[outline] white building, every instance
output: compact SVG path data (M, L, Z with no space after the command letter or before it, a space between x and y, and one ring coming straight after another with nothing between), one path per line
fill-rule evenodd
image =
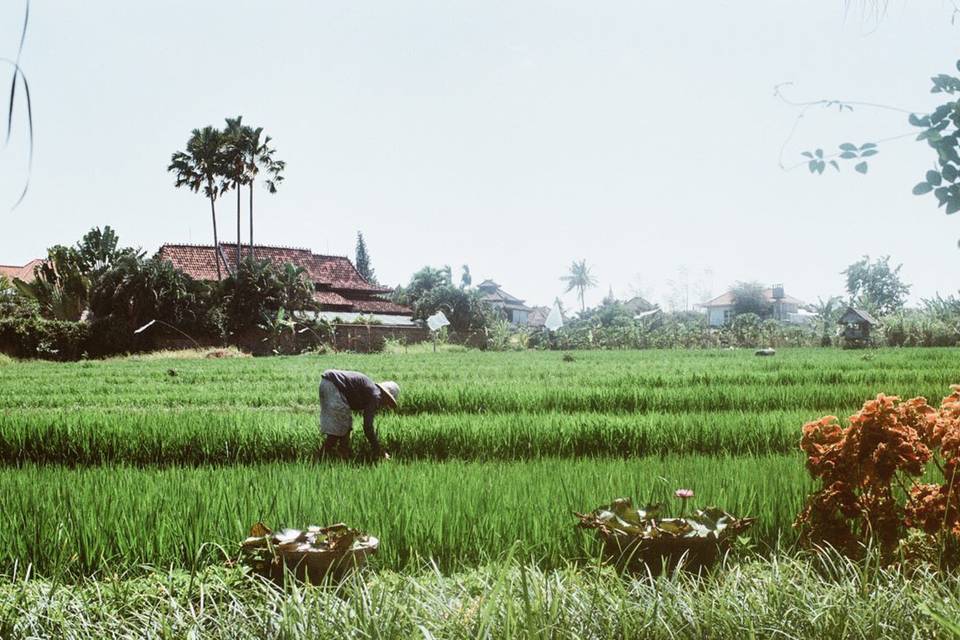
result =
M528 325L528 316L532 309L524 304L524 300L519 299L506 292L495 282L488 279L479 284L477 288L483 301L487 302L491 307L503 314L504 318L511 323L517 325Z
M800 324L806 321L806 314L801 312L801 307L807 306L805 302L785 294L783 285L776 285L763 291L764 298L772 307L772 318L785 322ZM701 305L706 312L709 326L720 327L730 321L735 315L734 309L735 303L733 291L729 291Z

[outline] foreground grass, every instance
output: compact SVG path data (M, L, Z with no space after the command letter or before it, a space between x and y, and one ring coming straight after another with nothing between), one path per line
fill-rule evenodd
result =
M920 572L907 579L900 573L831 557L824 560L776 556L771 559L731 562L713 575L699 578L681 573L655 578L623 577L603 567L568 567L546 571L507 559L448 577L426 566L409 574L382 572L356 576L338 587L293 587L281 591L237 569L211 568L194 575L181 572L159 572L140 578L113 577L65 587L55 582L14 576L0 581L0 637L10 640L43 637L74 638L426 638L545 638L570 639L642 638L664 639L817 638L923 639L952 637L948 621L960 618L960 582L942 575Z

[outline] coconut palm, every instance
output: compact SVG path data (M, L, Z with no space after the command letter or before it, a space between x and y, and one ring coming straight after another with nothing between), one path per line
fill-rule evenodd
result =
M222 150L223 142L223 133L210 125L201 129L194 129L186 145L186 151L179 151L172 154L168 171L174 173L176 177L175 187L185 186L195 193L202 189L204 194L210 201L213 230L215 259L218 281L221 275L215 201L223 191L218 182L222 174L223 156Z
M250 133L250 127L242 125L242 116L239 115L235 118L226 118L226 127L223 133L223 154L222 191L233 187L237 195L237 229L236 252L236 267L239 271L241 259L241 187L250 181L247 171L246 156L246 150Z
M560 279L568 284L565 292L569 292L575 290L578 292L578 297L581 303L581 312L585 311L585 303L584 296L587 289L597 286L597 282L585 260L572 263L569 273Z
M285 168L285 161L274 159L275 149L270 146L271 136L264 136L262 127L252 128L244 126L245 132L244 148L245 168L249 190L249 237L250 255L253 251L254 185L259 175L262 171L265 175L264 185L269 193L276 193L278 184L284 180L282 173Z

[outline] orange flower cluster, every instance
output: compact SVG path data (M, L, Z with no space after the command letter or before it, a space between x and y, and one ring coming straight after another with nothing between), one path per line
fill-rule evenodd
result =
M802 529L802 539L809 544L829 544L852 555L858 555L867 539L877 541L883 550L890 551L898 544L906 528L915 528L932 535L948 530L960 539L960 385L956 385L937 411L923 397L901 402L898 397L880 394L849 419L849 426L843 427L833 415L804 425L801 446L807 457L807 467L811 475L822 480L822 489L812 495L795 524ZM923 475L927 463L936 459L937 452L943 460L944 484L917 484L915 479ZM895 492L900 487L905 504L901 505Z

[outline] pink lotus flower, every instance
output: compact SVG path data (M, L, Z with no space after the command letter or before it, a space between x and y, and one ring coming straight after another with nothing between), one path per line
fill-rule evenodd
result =
M683 500L686 500L694 496L694 491L690 489L677 489L675 492L675 496Z

